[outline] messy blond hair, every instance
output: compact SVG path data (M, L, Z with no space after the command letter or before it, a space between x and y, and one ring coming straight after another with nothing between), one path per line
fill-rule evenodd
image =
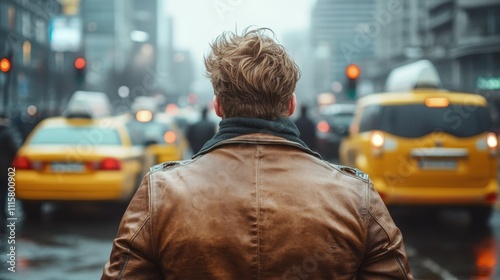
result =
M294 92L296 84L300 76L300 69L286 52L283 46L277 43L265 33L269 31L274 35L270 29L262 28L251 30L247 27L241 35L231 32L225 32L218 36L210 46L212 51L205 57L206 75L211 81L223 112L224 118L236 117L259 118L271 120L288 116L288 106Z

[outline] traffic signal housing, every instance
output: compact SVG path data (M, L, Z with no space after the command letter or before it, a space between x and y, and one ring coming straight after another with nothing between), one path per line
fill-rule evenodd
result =
M355 64L351 64L347 66L345 70L347 82L346 80L346 91L348 98L352 100L356 99L357 93L357 82L360 75L361 74L359 66Z
M83 85L85 81L86 69L86 62L85 58L81 57L77 57L74 62L75 72L75 79L76 83L78 86L82 86Z

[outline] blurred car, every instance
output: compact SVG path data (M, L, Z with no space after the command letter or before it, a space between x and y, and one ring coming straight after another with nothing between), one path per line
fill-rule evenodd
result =
M183 131L179 129L173 119L164 113L156 113L148 109L137 109L133 116L126 121L126 126L132 138L132 143L146 147L146 156L150 158L148 161L153 165L164 162L183 160L185 157L189 148L186 138Z
M487 101L484 97L476 94L460 93L430 88L429 78L422 87L407 92L403 91L370 95L358 100L358 107L347 137L342 141L340 149L340 163L358 168L369 174L377 190L387 205L456 206L467 209L473 223L485 224L491 216L498 194L498 182L497 178L498 166L498 139L492 131L492 123Z
M85 117L82 113L65 117L54 117L45 119L34 129L18 152L13 164L16 170L16 195L23 203L25 213L29 216L39 215L42 203L52 201L120 201L127 202L135 192L146 170L144 166L144 147L133 145L124 123L112 118L102 118L94 119L89 116Z
M334 104L321 108L319 112L319 120L316 126L316 134L318 151L325 159L338 158L338 150L342 139L348 130L354 116L356 105L349 103L343 104Z

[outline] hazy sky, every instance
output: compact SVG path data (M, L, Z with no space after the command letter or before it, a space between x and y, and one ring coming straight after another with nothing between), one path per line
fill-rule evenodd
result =
M190 49L193 53L193 57L197 68L201 67L204 54L208 51L208 44L218 35L224 31L234 31L237 26L239 32L246 27L252 25L259 27L267 27L273 29L278 39L282 41L284 32L295 30L304 30L308 29L311 10L315 0L298 0L292 1L286 0L167 0L166 12L174 17L174 43L176 47L183 49Z

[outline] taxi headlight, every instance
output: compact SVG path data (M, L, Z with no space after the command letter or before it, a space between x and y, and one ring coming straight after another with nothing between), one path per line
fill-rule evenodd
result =
M498 146L498 139L496 135L497 134L492 133L488 133L487 136L486 142L489 149L492 150L496 150Z
M375 157L379 157L382 155L385 141L384 137L384 133L381 131L372 131L369 138L370 144L372 148L372 155Z
M148 122L152 120L153 118L153 113L151 111L147 110L141 110L137 112L135 116L136 116L136 120L140 122Z

